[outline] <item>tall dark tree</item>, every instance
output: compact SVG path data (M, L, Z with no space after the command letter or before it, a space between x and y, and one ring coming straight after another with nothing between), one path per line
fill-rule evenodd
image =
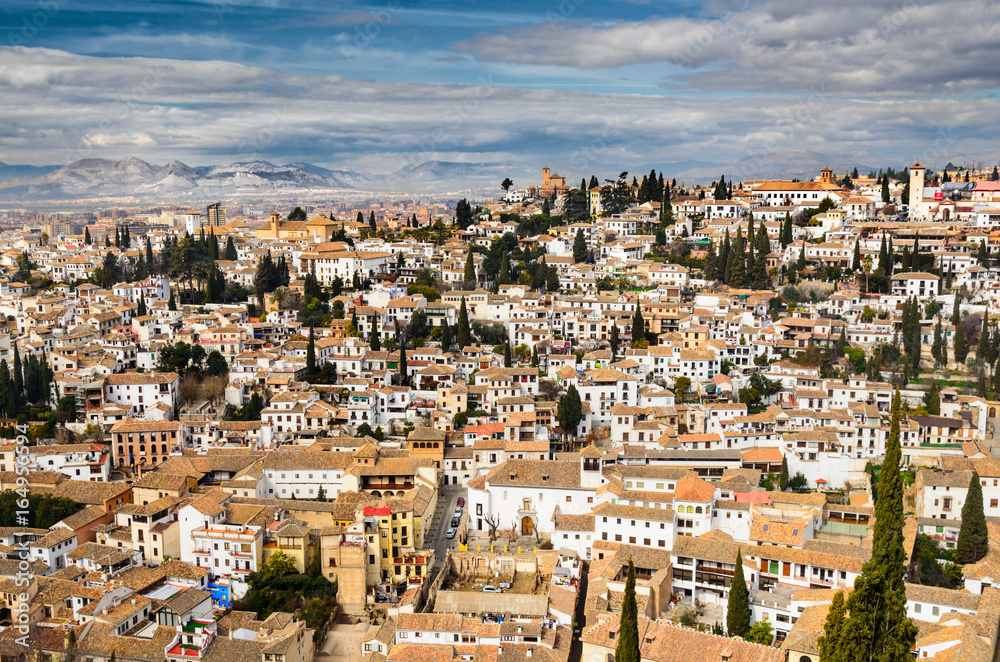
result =
M381 351L381 347L380 336L377 329L373 328L370 334L369 339L369 345L370 351L376 352Z
M573 258L575 263L582 263L586 261L589 252L582 228L577 230L573 245Z
M310 327L307 347L306 360L307 375L312 375L316 374L317 370L316 354L314 328Z
M229 235L227 242L225 252L225 260L230 261L236 261L238 258L238 254L234 242L233 237Z
M738 551L735 563L735 568L728 598L726 614L726 625L729 636L736 636L745 637L750 630L752 617L749 601L749 594L744 576L741 551Z
M891 200L888 181L888 177L883 177L882 179L881 196L883 203L888 204Z
M504 344L504 350L503 354L504 358L504 366L508 368L512 367L512 358L511 349L509 341Z
M449 352L453 342L450 325L445 321L441 326L441 347L443 352Z
M25 404L24 377L22 365L19 353L19 349L15 341L13 355L13 391L17 409L22 410Z
M974 471L970 480L966 500L961 512L961 526L957 544L957 561L961 564L969 564L978 562L987 554L989 542L980 478L978 472Z
M786 491L788 487L789 477L789 472L787 460L787 457L783 455L779 476L779 487L782 492Z
M570 384L566 392L558 401L556 417L559 424L565 434L575 437L577 432L578 426L582 419L582 405L579 393L574 385Z
M630 558L627 572L616 648L614 656L615 662L640 662L641 657L638 630L638 616L635 587L635 570L633 562Z
M645 340L646 335L645 322L642 313L640 304L637 300L636 309L633 318L631 332L632 340L633 344Z
M855 580L854 589L847 601L848 616L844 621L834 662L911 662L917 628L907 616L904 579L907 563L903 542L903 481L900 469L902 459L900 443L901 403L898 388L893 399L891 425L881 472L879 476L871 557L863 564L861 575Z
M856 273L860 272L862 268L862 265L860 249L859 240L856 240L854 248L852 263L852 270Z
M612 321L612 327L610 333L611 362L616 362L619 348L619 335L618 326L616 321Z
M464 269L464 281L474 283L476 280L476 275L473 257L473 253L470 249L468 253Z
M89 227L85 227L85 234L84 238L86 245L90 245L94 242L92 242L92 238L89 229Z
M837 647L840 643L840 639L846 614L846 604L843 591L838 591L834 596L826 618L823 635L819 637L817 644L820 650L819 662L832 662L836 653Z
M472 344L472 337L470 324L465 297L462 297L460 307L458 318L457 340L459 351L463 351L464 349Z

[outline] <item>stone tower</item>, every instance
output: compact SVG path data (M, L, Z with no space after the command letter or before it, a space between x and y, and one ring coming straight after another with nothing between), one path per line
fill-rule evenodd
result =
M924 212L923 208L925 167L918 163L910 167L909 171L910 175L909 187L909 200L908 200L910 219L914 220L923 216Z

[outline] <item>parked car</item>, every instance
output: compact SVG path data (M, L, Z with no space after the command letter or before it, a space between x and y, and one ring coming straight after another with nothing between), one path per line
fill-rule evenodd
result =
M485 585L482 590L483 593L502 593L502 590L500 588L490 585Z
M450 522L451 527L458 527L460 524L460 518L458 517L453 517L451 520L451 524Z
M446 533L446 538L451 539L455 537L457 531L456 528L449 528Z
M453 516L456 517L461 517L463 513L463 509L459 507L454 510Z
M464 508L465 503L465 499L463 497L459 497L457 501L457 506L460 508Z

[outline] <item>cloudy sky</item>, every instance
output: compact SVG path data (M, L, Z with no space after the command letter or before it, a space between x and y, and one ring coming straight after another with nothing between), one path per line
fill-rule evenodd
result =
M176 158L194 166L255 158L385 172L426 160L546 162L572 178L619 168L681 170L697 165L767 160L775 151L802 150L855 157L864 164L901 166L917 160L941 164L954 157L997 161L1000 72L1000 4L993 0L842 0L832 3L779 0L660 1L654 0L511 0L507 2L404 0L368 3L334 0L5 0L0 8L0 160L8 163L61 164L88 157L120 158L131 154L159 164Z

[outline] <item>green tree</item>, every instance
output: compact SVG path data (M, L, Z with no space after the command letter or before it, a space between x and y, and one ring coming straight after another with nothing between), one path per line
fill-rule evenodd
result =
M629 561L622 605L619 632L614 658L616 662L640 662L640 652L638 632L638 615L635 590L635 568L631 558Z
M576 436L577 430L582 418L582 405L580 397L575 385L570 384L566 392L559 400L557 406L557 420L564 433L572 436Z
M301 207L297 206L288 214L287 219L289 221L303 221L307 220L307 214Z
M933 341L931 351L937 365L943 365L947 360L944 347L942 326L940 318L937 318L935 326Z
M93 244L92 240L91 233L90 235L89 227L88 227L86 228L85 229L85 235L84 239L86 244L89 245Z
M315 375L317 371L314 328L310 326L307 348L306 360L307 374L310 375Z
M970 480L966 500L961 512L961 526L957 544L957 561L961 564L967 564L976 563L987 554L989 541L979 473L974 471Z
M940 415L941 400L940 395L940 386L938 381L934 380L931 384L931 388L926 392L923 398L923 401L929 415L937 416Z
M645 341L646 333L644 319L642 315L640 303L637 301L636 306L636 310L633 317L631 332L633 346L640 342Z
M773 641L773 627L770 622L762 620L754 623L744 639L749 642L767 646L771 645Z
M691 378L681 375L676 377L674 383L674 390L676 395L683 401L684 398L691 385Z
M834 662L910 662L917 631L916 627L906 614L906 597L904 579L907 563L903 543L903 482L900 466L902 460L900 443L901 403L898 388L893 399L891 425L883 464L879 475L871 558L862 565L862 573L855 581L853 590L847 602L848 617L844 621Z
M477 282L473 255L471 249L468 253L464 269L464 281L472 283Z
M729 636L738 636L745 637L749 631L752 617L749 601L749 594L744 576L741 551L738 551L735 563L735 568L727 603L726 614L726 625Z
M504 366L508 368L512 367L512 359L510 343L508 342L504 344Z
M233 237L229 235L227 242L225 252L225 260L230 261L236 261L238 258L238 254L235 245Z
M611 361L616 363L619 346L619 334L617 322L613 320L610 336Z
M321 502L326 502L327 498L325 489L321 485L317 492L316 501Z
M883 203L887 204L891 201L889 188L888 177L883 177L882 180L881 196Z
M453 342L451 332L451 327L446 322L441 325L441 347L443 352L449 352Z
M575 263L582 263L587 261L588 251L587 243L582 228L577 230L573 245L573 258Z
M824 633L819 639L817 643L820 650L820 662L832 662L839 642L846 614L846 605L843 591L838 591L834 596L825 621Z
M782 492L786 491L788 489L789 479L789 472L787 460L787 456L783 455L779 477L779 487Z
M19 349L15 341L13 355L13 380L12 385L15 402L15 406L17 410L23 409L25 404L24 381L24 375L19 354Z
M472 344L472 337L470 324L465 297L462 297L460 307L458 318L457 341L460 352Z

